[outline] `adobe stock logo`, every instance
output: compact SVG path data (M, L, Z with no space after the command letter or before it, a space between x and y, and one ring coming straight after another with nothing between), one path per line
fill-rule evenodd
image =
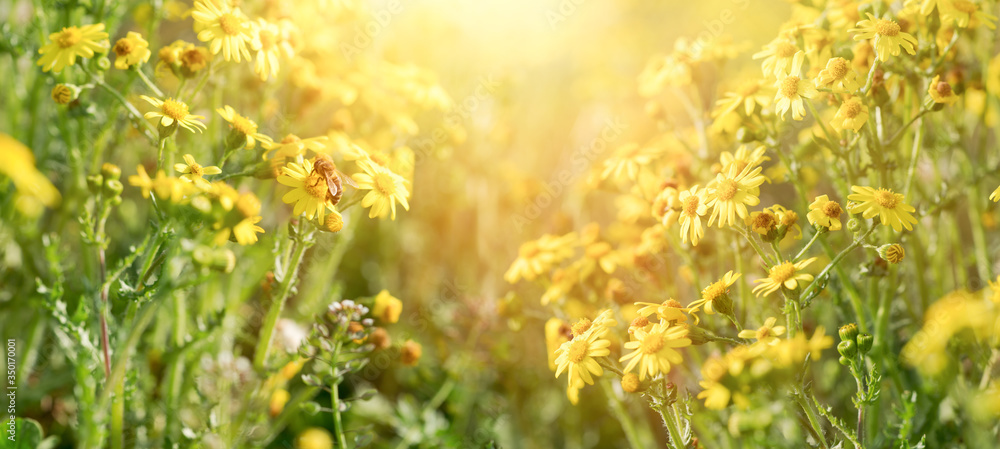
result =
M382 9L374 12L371 19L362 25L356 25L353 39L341 42L340 49L345 59L350 61L373 43L375 38L388 27L394 16L404 11L400 0L389 0Z

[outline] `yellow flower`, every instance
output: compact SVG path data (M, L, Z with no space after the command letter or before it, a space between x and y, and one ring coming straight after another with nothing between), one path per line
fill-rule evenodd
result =
M813 276L809 274L799 272L817 259L815 257L800 261L795 263L788 261L777 264L770 268L768 277L753 281L761 284L753 289L753 293L757 296L764 295L768 295L778 290L783 286L787 289L794 290L798 287L798 281L809 281L813 280Z
M857 74L853 69L848 61L840 57L836 57L828 60L826 67L818 73L818 86L825 86L829 85L835 90L840 89L848 91L857 91L861 86L857 78Z
M372 310L372 315L376 317L381 321L385 323L397 323L403 307L402 301L392 295L386 290L382 290L374 299L374 304Z
M833 118L830 122L831 126L838 130L850 129L856 132L867 122L869 109L856 97L852 97L843 102Z
M889 19L878 19L869 13L865 13L869 19L857 22L857 27L848 31L860 33L853 38L858 41L874 38L873 46L880 61L888 61L888 55L898 56L901 48L911 55L915 54L916 38L908 33L902 32L898 23Z
M361 203L363 207L370 207L369 218L383 218L391 213L391 219L394 220L396 216L396 202L400 203L405 210L409 209L408 199L409 192L404 179L390 170L379 165L363 161L357 165L365 172L354 174L352 177L357 184L359 190L370 190L363 198Z
M314 160L297 158L297 162L290 162L282 168L282 174L278 176L277 181L282 184L294 188L282 196L282 201L288 204L294 204L293 215L304 215L308 219L317 218L321 226L325 220L325 210L334 208L327 199L328 191L326 180L323 175L314 171L313 166Z
M764 59L762 66L763 73L765 77L773 75L778 78L785 76L788 68L794 66L794 58L800 51L795 42L787 37L782 36L777 38L765 46L763 50L753 55L753 59ZM793 68L791 72L796 73L799 71Z
M728 406L732 392L727 387L719 382L706 380L704 381L699 381L699 385L703 388L703 391L698 393L697 399L705 399L705 408L712 410L723 410Z
M599 376L603 375L603 370L595 359L597 357L603 357L610 354L610 341L603 338L598 332L585 332L562 344L556 351L556 370L555 377L559 377L565 370L568 374L568 385L572 387L578 379L587 384L594 384L594 375Z
M713 118L721 117L733 112L742 105L747 116L751 116L758 104L762 108L768 106L771 98L765 89L762 81L758 80L746 81L739 89L734 92L728 92L724 94L724 97L716 102L716 108L712 115Z
M720 159L722 166L722 171L725 172L729 171L731 167L735 166L737 172L741 172L748 166L754 167L759 166L771 158L764 156L767 147L759 145L751 151L747 145L741 145L735 152L735 154L727 151L722 152Z
M149 198L150 191L153 187L153 180L149 176L143 165L137 165L137 175L129 176L128 180L130 185L141 188L141 193L144 198Z
M690 237L692 246L697 246L700 240L704 235L704 230L701 219L707 212L705 189L699 190L699 186L695 185L691 189L680 192L678 199L682 208L677 219L680 225L680 235L683 242L687 242Z
M269 159L277 159L294 158L298 156L304 156L307 149L317 153L327 149L326 142L330 139L325 136L303 139L293 134L288 134L279 142L262 142L262 146L267 150L262 157L266 160Z
M197 186L206 190L210 188L211 184L202 177L205 175L212 175L221 173L221 168L214 166L210 166L204 167L198 164L191 154L185 154L183 157L185 164L178 163L174 165L175 170L183 174L179 177L186 181L194 183Z
M570 326L564 321L558 318L553 317L546 321L544 328L549 367L552 372L556 370L555 360L556 356L556 350L564 343L570 340L572 337Z
M151 56L151 52L148 47L148 43L138 32L128 32L126 37L118 40L113 48L116 55L115 68L124 70L141 63L147 62Z
M942 23L953 21L958 27L965 28L969 26L972 19L992 30L996 29L997 16L988 13L982 10L980 5L968 0L953 0L947 1L939 2L939 11Z
M651 161L659 155L660 151L655 148L649 147L643 147L635 143L628 143L617 149L613 155L604 162L604 169L601 174L601 179L607 179L612 176L616 180L636 180L639 172L642 167L649 165Z
M690 311L682 307L682 305L677 301L673 299L669 299L660 304L643 302L636 302L635 305L642 307L636 311L637 316L646 317L656 314L660 321L675 322L686 321L688 316L684 314Z
M263 233L264 229L256 225L263 218L259 215L261 208L260 200L252 193L247 192L239 195L235 203L236 212L228 214L221 222L216 224L215 228L219 230L215 236L214 241L215 245L222 245L232 237L241 245L249 245L258 242L257 233Z
M188 107L184 102L170 98L161 100L143 95L139 97L160 109L159 110L148 112L143 116L148 119L159 118L159 125L163 127L170 127L178 125L192 132L200 132L208 127L198 119L204 119L205 117L197 115L190 115Z
M1000 187L996 188L991 194L989 198L991 201L996 202L1000 201Z
M701 293L701 298L689 304L688 308L692 313L697 312L702 306L707 315L712 315L718 312L728 315L732 313L732 301L728 297L730 287L741 277L741 273L735 273L730 270L719 280L704 288Z
M756 330L743 330L737 335L741 338L748 339L752 338L765 345L773 345L778 343L778 337L782 335L786 332L786 328L783 326L775 326L776 318L770 316L761 327Z
M221 50L226 61L235 60L238 64L243 57L250 61L251 57L248 47L253 38L249 20L242 13L239 9L232 7L230 2L213 0L196 0L192 12L198 39L204 42L209 42L209 48L212 54L218 54Z
M859 203L850 209L850 213L862 213L866 220L878 215L882 224L890 226L899 233L903 228L912 231L912 225L918 222L911 214L916 209L905 203L905 197L901 194L895 193L891 190L882 188L876 189L870 187L852 186L853 194L849 195L847 199Z
M69 103L77 98L79 89L65 84L58 84L51 90L51 96L54 101L59 104L64 105Z
M788 75L780 74L775 84L777 91L775 98L774 97L776 113L784 120L787 112L791 109L793 120L801 120L805 115L804 98L812 98L817 92L815 87L812 82L801 78L801 72L804 56L803 51L795 54L792 64L791 70Z
M50 43L40 48L39 53L43 55L36 64L43 67L43 72L53 71L57 73L62 71L66 66L74 65L77 56L88 58L93 57L95 53L105 53L108 49L108 33L104 32L105 25L101 23L79 27L74 26L63 28L61 31L49 34Z
M835 201L830 200L827 195L819 195L809 206L809 211L807 214L807 218L810 223L814 225L827 228L832 231L840 230L842 226L841 224L840 217L843 211L839 203Z
M232 107L226 105L222 108L215 109L230 125L233 134L232 137L235 141L234 145L245 142L245 148L250 149L254 148L258 140L264 143L269 143L273 141L270 137L258 132L258 127L255 122L235 112Z
M503 277L507 282L512 284L517 282L522 278L529 281L533 280L538 276L548 271L556 264L573 255L573 249L576 245L577 236L574 232L561 237L546 235L535 241L524 242L520 247L518 258L514 261Z
M23 144L6 134L0 132L0 173L11 179L17 192L16 206L25 214L31 216L35 216L42 211L38 204L50 207L57 205L61 200L61 195L45 175L38 171L35 165L35 158L31 150Z
M952 104L959 100L959 96L954 93L949 83L940 80L940 75L936 75L928 86L928 93L935 103Z
M750 230L764 237L765 241L773 241L777 236L776 232L778 228L779 224L776 214L766 209L762 211L751 212L749 216L744 219L745 223Z
M333 449L334 445L333 438L327 430L319 427L313 427L308 429L298 436L296 443L296 449Z
M633 333L634 340L624 344L626 349L635 349L632 353L621 356L620 362L628 361L623 371L627 373L639 366L639 377L642 381L646 376L653 377L660 373L667 374L671 368L671 363L678 364L683 362L682 356L675 348L690 346L692 341L687 337L689 331L687 326L672 326L668 321L655 324L648 332L640 329Z
M707 196L709 200L706 206L714 208L708 222L708 226L712 226L713 222L718 218L718 226L733 225L737 215L741 218L745 218L749 215L746 206L756 206L760 201L758 197L760 185L765 182L765 178L760 175L761 167L748 166L738 173L735 166L730 168L725 174L719 173L715 179L708 186Z
M267 80L269 75L277 76L279 69L279 56L292 57L293 53L291 46L284 38L279 26L260 18L253 25L253 38L251 45L256 52L254 70L262 80Z

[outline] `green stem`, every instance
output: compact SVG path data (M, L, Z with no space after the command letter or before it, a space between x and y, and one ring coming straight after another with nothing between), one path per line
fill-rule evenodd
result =
M817 240L820 235L825 231L817 228L809 242L808 242L792 260L792 262L796 262L804 256L808 249L810 249Z
M749 233L745 232L742 228L734 227L734 229L746 239L759 256L764 263L766 270L770 268L772 264L770 260L763 250L756 242Z
M873 232L876 227L875 223L871 225L870 229L864 234L860 238L856 238L853 243L838 254L814 279L802 292L801 297L808 297L812 290L818 288L820 279L827 275L831 269L839 263L844 257L856 248L862 245L865 239Z
M802 393L798 392L793 394L796 401L805 413L815 436L820 443L820 447L826 449L828 445L825 439L823 429L811 405L806 402Z
M669 434L671 447L675 449L684 449L685 447L683 442L681 433L672 410L666 410L670 406L664 403L657 410L661 416Z
M136 71L139 77L154 94L159 98L164 98L164 94L145 74L141 69L137 67Z
M331 386L331 402L334 420L334 430L339 447L343 449L347 449L346 439L344 431L340 409L339 387L340 383L340 379L336 379L335 384ZM342 347L342 343L338 342L332 354L332 370L336 376L337 365L340 351Z
M285 302L297 277L299 267L303 259L305 252L312 244L311 239L305 238L300 238L295 241L295 247L290 264L281 283L278 295L271 304L263 325L255 352L254 365L257 370L263 371L271 344L275 327L282 311ZM302 232L301 225L298 232Z

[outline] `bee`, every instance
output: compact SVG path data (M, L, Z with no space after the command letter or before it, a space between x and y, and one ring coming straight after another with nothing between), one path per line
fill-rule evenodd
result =
M313 165L312 173L320 175L326 182L328 191L326 199L334 206L340 202L343 194L343 183L345 180L348 185L356 188L357 186L352 179L338 170L335 164L329 156L324 154L318 154Z

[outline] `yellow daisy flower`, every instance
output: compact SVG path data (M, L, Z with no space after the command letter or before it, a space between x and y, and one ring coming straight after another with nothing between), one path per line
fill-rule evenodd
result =
M940 80L940 75L936 75L928 86L928 93L935 103L951 104L956 102L959 100L959 96L954 93L950 84L948 82Z
M144 198L148 198L153 187L153 179L148 174L143 165L137 165L137 174L128 177L129 184L133 186L141 188L141 193Z
M857 91L861 86L857 78L857 74L846 59L840 57L836 57L828 60L825 68L818 73L818 86L829 86L835 90Z
M761 284L753 289L753 293L757 296L764 295L768 295L778 290L783 286L787 289L792 290L798 288L798 281L809 281L813 280L813 276L809 274L799 272L804 268L816 260L818 258L814 257L795 263L787 261L777 264L770 268L768 277L753 281Z
M722 172L728 171L731 167L735 166L738 173L748 166L754 167L759 166L771 158L764 156L767 147L759 145L751 151L747 145L742 145L733 153L726 151L722 152L720 159L722 166Z
M293 215L304 215L308 219L316 218L321 226L324 222L326 209L334 209L327 199L328 189L325 176L313 170L314 159L304 159L298 158L297 162L290 162L282 168L282 174L278 176L277 181L282 184L294 188L282 196L282 201L288 204L293 204Z
M673 326L668 322L663 321L654 325L648 332L638 328L632 335L633 340L624 344L625 349L635 349L632 353L622 356L618 361L623 362L628 361L623 371L627 373L639 366L639 380L644 380L647 375L652 378L661 373L665 374L669 373L672 364L680 364L684 361L681 355L675 348L690 346L692 342L687 336L689 331L687 326Z
M784 121L785 115L790 108L792 111L792 119L801 121L805 114L804 98L812 98L817 92L815 87L811 81L803 79L800 77L804 56L804 52L799 52L794 56L791 69L788 75L780 74L775 84L777 91L775 98L775 106L776 112Z
M857 27L848 31L858 33L853 39L858 41L862 40L873 39L873 46L880 61L887 61L889 55L898 56L901 48L911 55L915 54L916 38L908 33L902 32L898 23L889 19L879 19L867 12L868 20L858 21Z
M692 246L697 246L705 231L702 225L702 217L707 213L706 196L704 189L699 190L699 186L695 185L691 189L680 192L678 199L682 209L676 219L680 225L680 234L682 242L686 242L690 239Z
M878 215L882 224L890 226L899 233L903 228L912 231L912 225L918 222L911 214L916 209L906 203L903 195L884 188L875 189L871 187L852 186L853 194L849 195L847 199L858 203L850 209L850 213L862 213L864 218L869 219Z
M869 109L856 97L852 97L843 102L830 123L833 128L840 130L850 129L857 132L866 124L869 114Z
M403 307L403 302L384 289L374 298L374 302L371 314L376 317L383 323L397 323Z
M712 315L718 312L725 314L731 313L731 300L728 299L729 288L741 277L741 273L735 273L730 270L719 280L704 288L701 293L701 298L692 302L688 305L688 309L693 313L704 307L704 310L707 315ZM718 302L728 302L728 308L724 303L720 309Z
M210 166L204 167L197 163L192 154L185 154L183 158L186 163L182 164L179 163L174 165L175 170L183 174L179 177L186 181L194 183L197 186L206 190L211 188L211 184L202 176L207 175L221 174L221 168L214 166Z
M523 243L520 247L518 257L504 275L504 279L509 283L514 284L522 278L530 281L549 270L558 263L574 254L574 249L577 244L577 236L574 232L563 236L544 235L537 240Z
M304 156L307 149L317 153L326 149L329 138L325 136L303 139L293 134L288 134L279 142L262 142L262 146L267 150L262 157L266 160L269 159L277 159L294 158L300 156Z
M391 219L394 220L396 216L396 202L400 203L405 210L409 209L408 199L409 193L404 179L391 171L379 165L362 161L358 164L364 172L355 174L351 176L358 185L357 189L370 191L362 198L362 207L370 207L369 218L383 218L391 213Z
M279 69L279 58L283 56L289 59L293 54L292 47L284 38L279 26L268 22L260 17L253 25L253 39L251 43L251 48L256 51L254 69L260 78L265 81L271 76L277 76Z
M766 209L763 210L751 212L749 216L744 219L744 222L751 231L763 236L765 241L772 241L777 236L776 232L778 228L779 224L777 215Z
M200 132L208 127L198 119L204 119L205 117L197 115L190 115L188 107L184 102L170 98L161 100L143 95L139 97L160 109L159 110L148 112L143 116L147 119L159 119L159 125L167 128L178 125L192 132Z
M232 235L239 244L244 246L258 242L257 233L264 233L264 229L255 224L263 219L259 215L261 208L261 204L259 199L252 193L248 192L240 195L235 204L238 214L236 218L237 221L231 228L223 225L216 225L221 228L215 237L214 243L218 245L224 244Z
M710 183L707 189L707 196L709 200L706 206L713 208L712 213L709 219L708 226L712 226L713 222L718 218L718 228L727 225L732 226L737 216L744 219L749 215L746 206L756 206L760 201L758 197L760 185L765 182L765 178L761 175L762 168L748 166L738 173L735 166L730 168L725 174L721 173Z
M19 209L27 215L34 216L41 212L39 205L50 207L57 205L61 200L61 195L45 174L37 170L34 153L28 147L12 137L0 131L0 158L3 162L0 166L0 174L10 178L17 192L15 202Z
M74 65L78 55L87 58L93 57L95 53L104 53L108 51L108 33L104 32L105 25L101 23L79 27L73 26L64 28L58 32L51 33L49 37L50 43L40 48L39 53L43 55L37 62L37 66L42 66L44 72L52 71L56 73L60 72L67 66Z
M743 330L737 335L741 338L748 339L756 339L759 343L771 346L777 344L779 341L778 337L782 335L786 332L786 328L783 326L775 326L776 321L777 321L775 317L769 317L761 327L756 330Z
M762 63L763 76L773 76L780 78L786 74L788 69L795 63L793 61L796 54L800 52L794 40L781 36L764 46L763 50L753 55L752 59L765 59ZM797 72L794 68L791 72Z
M585 332L562 344L556 351L557 356L555 362L557 366L555 377L559 377L565 370L568 374L568 384L572 387L578 378L587 384L594 384L594 377L603 375L603 369L595 359L597 357L603 357L610 354L610 341L602 338L601 334L594 332Z
M746 82L733 92L728 92L724 94L723 98L716 102L716 108L712 115L713 118L717 118L733 112L742 105L747 116L751 116L758 105L762 108L768 106L771 98L765 88L762 80L753 80Z
M205 0L196 0L191 14L194 19L198 39L204 42L209 42L209 49L212 54L218 54L221 50L226 61L234 60L238 63L244 58L250 61L251 57L248 47L253 39L249 18L248 20L238 8L234 8L229 1Z
M661 322L678 322L687 320L687 314L690 310L682 307L681 303L673 299L669 299L660 304L644 302L637 302L634 304L641 307L636 312L637 316L648 317L655 314Z
M237 113L231 106L226 105L222 108L216 109L216 112L226 120L230 125L233 134L231 136L234 140L236 144L245 142L245 148L250 149L254 148L258 140L264 143L269 143L273 141L270 137L258 132L258 127L255 122Z
M116 58L114 65L116 69L125 70L131 67L148 61L151 55L148 42L137 32L128 32L126 37L118 40L113 48Z
M996 29L997 16L988 13L982 10L981 6L969 0L950 0L952 1L939 2L939 10L941 17L942 23L953 22L959 27L964 28L969 27L970 23L980 23L992 30Z
M809 211L807 214L807 219L811 224L822 227L827 228L832 231L840 230L842 226L841 224L840 217L843 211L839 203L835 201L830 200L827 195L819 195L809 206Z

